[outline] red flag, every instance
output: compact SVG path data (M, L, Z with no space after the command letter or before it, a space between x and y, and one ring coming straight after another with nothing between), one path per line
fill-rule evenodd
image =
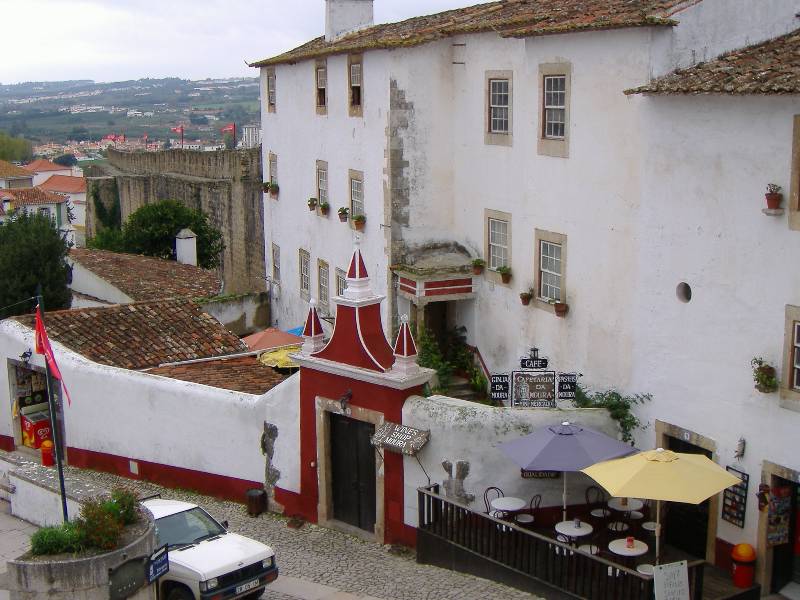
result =
M71 399L64 383L59 369L57 365L41 315L40 307L37 305L35 319L35 352L38 354L43 354L50 372L56 379L60 381L64 389L69 405L71 405Z
M176 127L172 127L171 130L173 132L179 133L183 133L184 129L184 125L180 125Z
M221 131L223 133L233 133L235 130L235 123L229 123L229 124L222 128Z

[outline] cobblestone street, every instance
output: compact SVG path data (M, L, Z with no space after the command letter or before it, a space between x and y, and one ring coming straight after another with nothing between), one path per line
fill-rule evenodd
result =
M281 600L293 598L343 600L356 598L392 600L445 599L471 600L504 599L536 599L532 595L479 578L416 563L413 553L404 550L400 552L335 531L307 524L298 529L288 528L286 518L271 514L264 514L256 518L248 516L244 505L204 496L187 491L164 488L150 483L130 480L105 473L68 468L69 478L82 479L93 487L110 489L116 485L123 485L134 489L139 496L159 493L165 498L185 500L201 505L219 520L228 520L231 530L259 540L272 546L276 552L281 575L275 585L269 588L266 598Z

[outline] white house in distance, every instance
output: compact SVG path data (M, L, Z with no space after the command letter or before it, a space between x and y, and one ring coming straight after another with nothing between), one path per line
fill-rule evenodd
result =
M29 188L33 186L33 176L30 172L7 161L0 160L0 189L21 188Z
M68 203L71 205L74 217L73 227L75 228L76 245L84 247L85 241L86 193L86 185L85 178L80 177L56 174L51 176L37 186L39 189L66 197Z
M57 164L45 159L39 158L24 166L24 169L34 174L33 186L41 184L53 175L73 176L82 174L82 170L78 168L74 169L73 168Z
M699 506L673 506L665 525L667 541L725 567L733 543L750 542L758 549L758 576L765 592L780 589L793 578L789 531L797 530L796 515L760 512L755 493L763 482L781 499L799 495L800 461L794 445L800 419L800 272L790 264L800 251L800 78L796 67L800 43L796 3L785 0L727 2L719 1L500 1L389 24L372 25L372 0L327 0L325 34L287 53L252 64L261 69L264 178L280 184L278 194L265 195L266 256L273 285L272 315L282 329L301 324L310 297L317 298L321 316L333 312L329 298L342 293L355 223L336 218L339 207L366 217L362 243L374 289L388 296L382 310L387 331L403 312L435 331L461 324L491 373L512 373L532 346L558 371L582 373L585 388L652 394L652 400L634 408L647 427L636 434L638 445L704 453L750 477L741 519L722 507L722 495ZM777 369L777 392L754 390L750 360L758 356ZM763 199L768 183L783 187L784 206L770 210ZM483 276L472 275L470 261L482 257L488 266ZM329 214L306 206L311 197L329 202ZM531 290L533 301L523 306L518 294ZM508 284L500 277L503 266L512 270ZM787 524L777 534L767 521Z
M0 201L12 210L19 210L29 213L37 212L51 218L58 229L65 231L71 229L67 211L67 200L65 196L45 191L38 188L23 188L19 189L0 189Z

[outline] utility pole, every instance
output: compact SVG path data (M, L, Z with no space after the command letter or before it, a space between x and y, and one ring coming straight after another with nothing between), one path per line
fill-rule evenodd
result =
M57 405L54 392L54 388L48 362L45 356L46 382L50 416L50 422L52 434L59 482L62 507L63 521L68 522L68 513L63 470L62 457L63 452L62 447L61 433L58 426L57 411ZM45 311L43 299L41 284L37 284L37 300L43 324Z

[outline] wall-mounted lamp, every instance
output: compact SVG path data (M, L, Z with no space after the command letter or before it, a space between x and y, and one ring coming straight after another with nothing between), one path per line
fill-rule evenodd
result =
M23 366L27 367L29 366L29 362L33 352L30 348L19 355L19 359L23 362Z
M349 388L339 399L338 401L340 405L341 410L343 413L347 411L349 403L352 398L352 392Z
M742 437L740 437L737 443L736 448L734 452L734 458L738 459L742 459L745 453L746 447L746 440Z

